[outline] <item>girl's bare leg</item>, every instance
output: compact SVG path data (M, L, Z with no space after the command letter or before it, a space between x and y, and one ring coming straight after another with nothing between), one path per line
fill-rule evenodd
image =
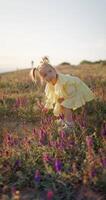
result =
M70 132L74 132L75 126L75 124L73 118L73 111L70 109L66 108L62 106L61 108L61 112L64 114L63 129L67 134L70 134Z
M68 122L72 122L73 120L73 116L72 118L73 113L71 109L66 108L62 106L61 105L62 112L64 115L64 120Z

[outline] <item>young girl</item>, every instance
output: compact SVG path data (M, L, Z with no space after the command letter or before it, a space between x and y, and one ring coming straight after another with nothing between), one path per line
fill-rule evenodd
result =
M94 99L94 95L93 93L87 85L77 77L76 76L72 76L68 74L64 74L57 72L55 68L51 65L50 66L49 61L47 57L44 57L40 63L38 67L31 70L31 76L34 81L37 82L37 77L39 76L41 83L44 81L46 81L45 92L46 101L45 106L47 109L53 109L53 112L55 116L58 116L62 114L64 115L64 120L65 124L69 127L71 127L73 123L72 118L72 112L77 109L85 105L85 103L90 101Z

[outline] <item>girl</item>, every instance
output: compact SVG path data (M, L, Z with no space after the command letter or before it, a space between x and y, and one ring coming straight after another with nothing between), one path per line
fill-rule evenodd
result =
M85 105L85 103L90 101L94 99L94 95L93 93L87 85L77 77L76 76L72 76L68 74L64 74L57 72L55 68L51 65L50 66L49 61L47 57L44 57L40 63L38 67L31 70L31 76L34 81L37 82L38 75L42 84L45 80L46 82L45 91L45 95L46 99L45 108L49 109L53 109L53 112L55 116L58 116L62 114L64 115L64 121L66 126L71 127L73 126L72 112L77 109Z

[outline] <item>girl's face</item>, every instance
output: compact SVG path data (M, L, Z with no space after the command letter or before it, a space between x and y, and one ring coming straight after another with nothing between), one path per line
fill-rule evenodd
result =
M56 80L56 72L54 68L47 66L43 66L45 67L41 67L40 71L39 69L40 76L41 74L42 78L48 82L54 82L52 81Z

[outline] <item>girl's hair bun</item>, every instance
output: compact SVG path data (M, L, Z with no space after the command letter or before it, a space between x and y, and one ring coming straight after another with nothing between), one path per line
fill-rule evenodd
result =
M46 56L42 57L42 58L40 63L43 64L49 64L49 58Z

